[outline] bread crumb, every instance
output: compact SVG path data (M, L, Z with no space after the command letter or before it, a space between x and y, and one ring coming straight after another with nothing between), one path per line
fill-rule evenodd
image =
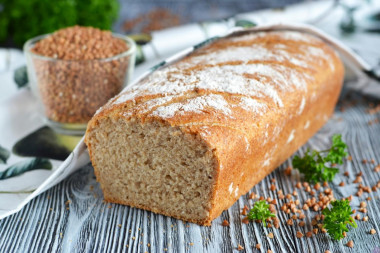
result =
M291 175L292 169L290 166L285 169L285 174L289 176Z
M325 253L331 253L331 251L330 250L326 250Z
M274 236L272 232L267 235L267 236L272 239L274 238Z
M268 249L267 252L268 253L273 253L272 250Z
M340 187L341 185L341 187L345 185L345 184L342 180L339 185Z
M256 249L260 249L261 248L261 244L257 243L259 244L256 244Z
M251 194L250 192L249 199L255 199L256 197L255 193L253 191Z
M302 238L303 236L303 234L299 231L297 231L296 236L298 238Z
M239 244L238 245L237 250L239 251L244 250L244 247Z
M310 238L311 237L312 237L313 232L312 231L308 231L306 234L306 237Z
M318 234L318 229L316 228L314 228L313 231L314 234Z
M348 241L346 245L351 248L355 247L354 246L354 244L352 240Z
M293 226L293 220L292 219L288 219L287 222L287 224L291 226L292 224Z
M222 225L223 226L229 226L229 222L227 220L223 220Z
M376 234L376 230L375 229L371 229L370 232L370 234L373 234L371 235Z

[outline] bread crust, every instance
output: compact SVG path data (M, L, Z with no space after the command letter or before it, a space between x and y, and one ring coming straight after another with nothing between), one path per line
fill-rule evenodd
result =
M142 80L138 84L112 99L97 113L89 123L85 139L91 158L93 149L89 133L98 127L101 120L107 117L122 118L127 121L133 118L139 120L143 123L147 121L159 121L174 127L178 127L181 131L199 136L213 152L216 160L215 181L208 218L197 220L186 220L203 225L208 225L225 210L229 208L241 195L246 194L249 190L288 158L323 126L332 114L342 86L344 73L343 65L335 51L321 40L313 36L296 32L275 32L245 33L221 39L203 47L175 63L156 72ZM225 85L223 89L212 83L214 79L221 80L216 73L230 77L231 87L242 80L258 87L253 90L249 85L246 91L243 83L237 90ZM102 187L106 201L128 205L185 220L181 215L153 209L147 206L123 202L117 199L107 197L107 190ZM238 50L243 48L251 52L249 47L258 48L255 54L243 53ZM235 77L226 74L231 68L240 73ZM189 106L199 103L204 106L199 111ZM99 181L98 165L92 160L97 178ZM220 61L214 60L224 53L226 57ZM210 83L202 85L202 78ZM256 55L263 51L261 58ZM225 102L225 107L219 106ZM165 84L162 80L169 80Z

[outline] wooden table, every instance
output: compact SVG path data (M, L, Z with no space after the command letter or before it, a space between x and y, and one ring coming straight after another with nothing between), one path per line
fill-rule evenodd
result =
M249 193L243 196L229 209L213 222L212 227L204 227L130 207L113 204L104 203L101 189L95 179L92 167L88 165L69 177L61 183L36 198L20 212L0 221L0 252L217 252L236 252L239 244L245 249L239 252L267 252L268 248L275 252L324 252L328 249L332 252L380 252L380 188L376 192L366 193L360 198L354 197L352 207L358 210L359 203L369 197L373 200L367 201L367 214L360 213L361 217L368 215L368 222L358 221L358 228L350 230L346 238L338 242L332 241L327 234L319 233L309 238L296 239L296 231L300 231L304 234L312 229L311 218L317 213L310 211L306 211L305 227L285 225L290 216L279 210L278 215L281 221L280 229L266 228L256 223L242 224L241 209L246 205L251 207L254 201L248 199ZM369 114L368 110L372 104L380 104L379 100L345 89L334 114L330 121L296 154L303 154L307 147L315 149L323 149L329 146L330 136L339 132L348 145L352 161L348 161L341 167L341 171L330 185L338 199L357 193L357 184L352 183L357 173L362 172L363 185L374 186L380 179L380 173L373 170L380 162L380 112ZM282 189L286 195L296 190L302 203L310 195L295 188L295 183L300 180L300 175L294 170L291 176L284 175L284 169L292 163L290 159L250 190L261 196L275 198L278 203L283 203L274 192L269 190L271 179L275 179L277 189ZM340 37L373 65L379 62L380 35L358 33L350 37ZM335 26L328 20L318 25L335 36L341 36ZM353 240L355 244L353 250L345 246L348 240ZM221 225L223 220L228 220L231 226L225 227ZM363 158L370 162L373 158L375 163L362 163ZM350 173L349 179L343 175L344 170ZM369 234L373 227L378 233L374 235ZM261 244L261 251L254 248L257 243ZM271 231L274 235L273 240L267 236ZM344 187L337 186L342 181L346 183Z

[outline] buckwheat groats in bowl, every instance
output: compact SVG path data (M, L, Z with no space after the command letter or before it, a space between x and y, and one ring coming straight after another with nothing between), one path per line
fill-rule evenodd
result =
M90 27L75 26L59 30L51 34L39 36L26 42L24 49L27 60L29 80L34 94L41 100L41 108L49 123L58 130L84 131L87 123L97 109L107 102L110 98L119 93L128 82L133 69L135 48L134 42L125 36L115 34Z

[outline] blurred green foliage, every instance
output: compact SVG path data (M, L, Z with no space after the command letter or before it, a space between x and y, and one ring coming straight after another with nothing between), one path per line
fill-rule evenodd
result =
M16 46L22 46L25 41L38 35L52 32L61 28L76 25L91 26L103 29L111 29L112 24L118 15L119 5L117 0L0 0L0 43L10 38Z

